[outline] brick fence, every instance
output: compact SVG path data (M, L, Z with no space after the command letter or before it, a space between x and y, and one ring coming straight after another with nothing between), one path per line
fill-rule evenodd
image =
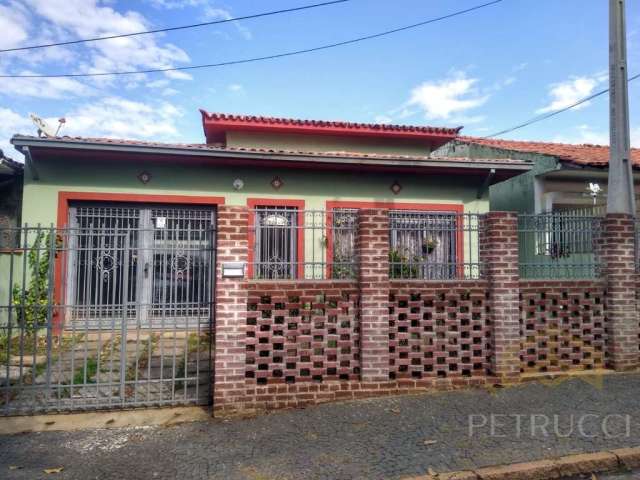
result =
M489 212L478 241L484 277L478 280L452 280L442 281L389 279L389 211L382 209L360 210L356 249L359 276L352 280L294 280L278 281L222 278L218 267L216 297L214 411L223 413L300 406L333 400L517 382L528 376L553 375L574 370L616 369L625 370L638 367L640 349L634 259L634 231L632 218L612 214L605 219L602 239L603 277L591 280L523 280L518 277L517 215L505 212ZM218 214L218 261L247 261L247 210L241 207L220 206Z

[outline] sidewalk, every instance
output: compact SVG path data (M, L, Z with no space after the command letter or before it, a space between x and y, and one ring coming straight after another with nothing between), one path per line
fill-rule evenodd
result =
M192 423L168 428L153 427L75 432L46 432L0 437L0 477L10 479L57 478L74 479L106 478L149 479L246 479L250 480L313 479L395 479L426 474L429 469L439 472L542 459L548 457L634 446L640 446L640 374L605 376L587 381L577 378L554 383L532 383L493 391L471 390L329 404L301 410L283 411L254 418ZM65 467L61 473L46 475L43 468Z

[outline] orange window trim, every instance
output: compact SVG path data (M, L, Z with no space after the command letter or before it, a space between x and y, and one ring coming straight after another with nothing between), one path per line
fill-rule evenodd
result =
M69 203L73 201L102 201L136 203L153 203L195 205L224 205L225 197L151 194L110 193L106 192L80 192L60 191L58 195L57 216L57 228L63 228L68 226ZM54 297L56 305L64 305L64 288L62 274L62 266L66 264L66 253L62 252L56 257L54 285ZM54 333L59 334L62 329L62 319L58 309L54 309Z
M301 227L304 225L304 216L305 200L295 199L250 198L247 201L247 205L250 210L254 210L258 207L290 207L298 209L297 218L298 223L297 242L296 260L298 265L297 272L298 279L304 279L304 228ZM254 212L250 211L249 216L248 228L249 232L248 241L248 276L252 279L253 271L255 240L255 217Z

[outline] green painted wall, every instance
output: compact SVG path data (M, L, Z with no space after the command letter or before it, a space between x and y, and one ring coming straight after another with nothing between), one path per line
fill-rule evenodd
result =
M245 205L250 197L304 199L307 210L325 210L327 200L464 204L465 212L482 213L489 209L488 195L478 200L475 196L483 178L476 176L451 176L358 172L337 172L279 168L220 167L208 165L189 165L151 162L133 158L125 161L109 162L93 160L89 154L86 159L59 159L36 162L40 180L33 180L30 171L25 172L24 198L22 215L23 223L49 225L57 221L58 192L65 191L209 196L223 196L228 205ZM151 173L152 179L146 186L136 178L142 170ZM270 182L277 175L284 181L284 185L278 192L271 187ZM403 187L399 195L393 195L389 188L396 179ZM244 181L244 188L238 192L233 189L232 184L238 177ZM0 295L9 287L0 285Z
M262 148L281 150L312 152L359 152L400 155L414 155L427 156L432 150L428 141L422 140L373 137L346 137L326 135L281 134L231 131L226 133L226 145L233 147Z
M305 199L307 209L324 209L326 200L344 200L437 203L463 203L467 212L483 212L488 210L488 198L477 200L475 195L482 178L476 177L424 175L396 175L391 173L335 172L279 168L262 169L242 167L235 168L206 165L185 165L139 161L98 162L89 158L81 160L69 160L61 159L37 162L37 167L40 178L37 182L31 178L30 172L26 171L22 218L23 222L49 224L56 221L58 191L88 191L118 193L225 196L226 204L245 205L248 197L286 198ZM153 177L145 186L136 178L141 171L148 171ZM271 187L270 182L277 175L284 181L284 185L278 192ZM389 188L396 179L403 187L399 195L393 195ZM235 178L241 178L245 184L241 191L234 191L232 185Z
M535 178L542 173L556 169L558 162L555 157L533 153L529 153L466 143L462 141L452 141L437 150L433 154L452 157L496 159L505 159L510 158L533 162L533 167L530 171L502 182L492 185L489 190L490 206L491 211L514 211L532 214L535 210Z

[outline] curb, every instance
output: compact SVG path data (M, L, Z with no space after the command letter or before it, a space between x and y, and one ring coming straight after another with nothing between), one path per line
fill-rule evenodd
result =
M403 480L538 480L557 479L580 474L602 472L623 469L630 470L640 468L640 447L634 447L584 454L578 454L536 461L489 467L485 467L477 469L442 473L431 473L427 475L408 478Z

